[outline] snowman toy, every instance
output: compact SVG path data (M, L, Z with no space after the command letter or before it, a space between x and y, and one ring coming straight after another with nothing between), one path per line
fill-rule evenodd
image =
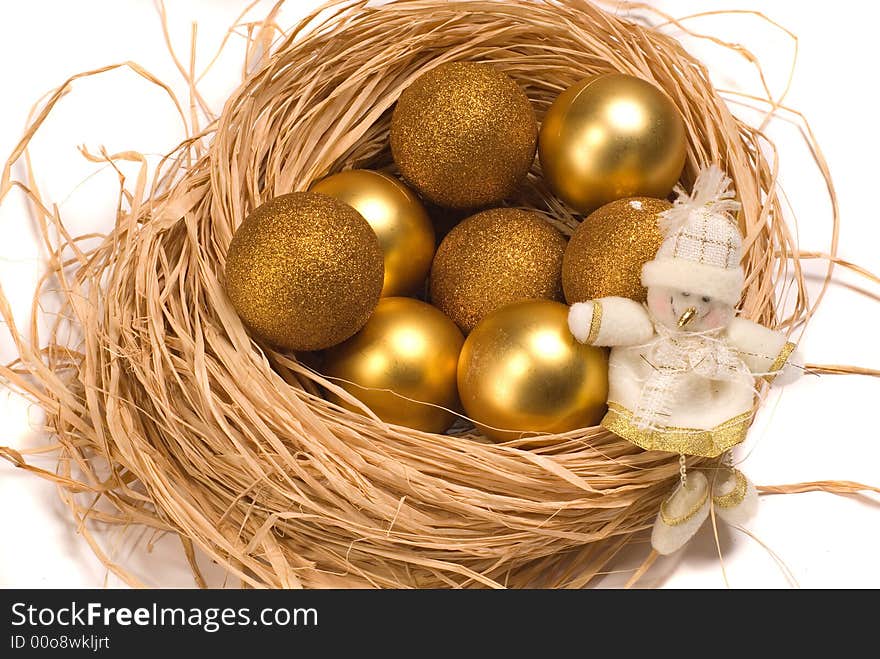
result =
M580 343L610 347L608 410L600 425L646 450L676 453L680 456L680 482L661 506L653 528L651 544L659 554L671 554L687 543L708 517L711 504L719 518L735 526L745 523L757 509L757 492L753 484L731 464L730 450L745 439L752 417L758 376L779 385L793 381L802 372L794 345L783 334L736 315L744 282L741 233L734 216L740 207L731 188L731 180L714 164L700 171L690 195L680 189L672 208L659 214L658 223L664 238L655 258L642 266L641 282L647 289L646 305L623 297L607 297L571 305L568 318L569 330ZM712 469L686 472L686 455L720 459Z

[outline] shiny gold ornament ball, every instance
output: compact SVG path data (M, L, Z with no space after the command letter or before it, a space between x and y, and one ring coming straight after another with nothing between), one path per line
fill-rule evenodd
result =
M569 304L607 296L627 297L643 303L646 299L647 292L641 284L641 272L643 264L654 258L664 238L657 225L657 215L673 206L667 200L639 197L613 201L599 208L582 221L570 238L563 260L562 279L566 300Z
M400 96L392 117L390 138L393 157L403 177L427 199L441 206L452 208L474 208L495 204L507 197L525 176L534 161L537 138L537 123L529 99L510 77L489 65L463 62L442 64L418 78Z
M411 298L389 297L381 299L371 318L360 332L350 339L327 352L324 373L333 381L364 403L384 421L429 432L444 432L455 421L455 415L439 407L455 410L459 405L456 382L457 361L464 337L453 322L431 305ZM361 411L330 392L330 399L354 411Z
M585 213L613 200L631 196L666 197L680 178L686 155L686 133L683 120L676 106L661 90L650 83L629 75L609 74L585 79L563 92L547 112L540 132L539 154L544 176L556 194L574 209Z
M396 296L414 293L423 286L434 255L435 245L434 229L426 211L415 193L393 177L370 170L350 170L322 179L311 186L310 191L330 195L350 205L364 217L376 233L384 254L384 282L382 296Z
M561 272L566 239L537 212L508 208L487 210L465 219L448 234L439 247L432 266L430 284L431 301L458 324L466 332L471 331L484 316L506 304L525 299L562 299Z
M314 350L329 347L347 339L363 326L377 304L383 283L383 263L382 252L376 235L361 215L348 205L326 195L309 192L299 192L276 197L255 209L236 230L228 250L225 273L227 294L240 317L259 338L283 348L293 350Z
M500 442L538 433L559 433L597 424L605 413L608 388L608 350L580 344L570 333L567 323L568 307L558 302L540 300L520 302L503 307L485 318L466 339L458 363L458 387L464 411L488 437Z

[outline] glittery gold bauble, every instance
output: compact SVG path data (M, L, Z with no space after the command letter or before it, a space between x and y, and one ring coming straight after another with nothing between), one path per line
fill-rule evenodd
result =
M382 296L406 295L416 292L424 284L435 251L435 233L427 213L415 193L393 177L370 170L352 170L330 176L312 185L311 191L330 195L350 205L364 217L376 233L384 255L384 282Z
M502 441L537 433L559 433L597 424L604 414L608 389L608 357L606 349L580 344L570 333L567 322L568 307L558 302L539 300L521 302L506 306L487 316L468 336L462 349L458 366L458 387L465 412L489 438Z
M686 155L686 135L684 123L676 106L661 90L650 83L628 75L610 74L586 79L564 91L547 111L540 133L539 154L544 176L557 195L583 214L616 199L633 196L666 197L681 175Z
M382 252L376 235L361 215L347 204L325 195L309 192L299 192L276 197L255 209L236 230L227 253L226 272L226 291L239 316L259 338L283 348L294 350L313 350L329 347L347 339L363 326L378 302L383 280Z
M529 99L510 77L489 65L461 62L442 64L418 78L400 96L393 114L390 135L393 157L404 178L426 198L439 205L452 208L473 208L495 204L508 196L525 176L534 161L537 137L537 123Z
M381 300L372 316L362 330L349 340L327 352L324 372L329 378L368 406L375 414L388 423L406 426L429 432L444 432L455 420L454 414L439 408L459 409L456 381L456 365L464 337L452 321L431 305L411 298L389 297ZM331 399L356 412L360 409L343 402L337 395L329 394Z
M448 234L439 247L432 266L430 286L431 301L458 324L466 332L471 331L484 316L507 304L526 299L562 299L561 271L566 242L562 234L535 212L508 208L487 210L465 219Z
M673 206L665 200L642 197L618 200L602 206L587 217L576 229L569 241L563 261L562 280L566 300L569 304L607 296L627 297L643 303L646 299L646 290L641 284L641 271L643 264L655 257L663 239L657 224L657 215Z

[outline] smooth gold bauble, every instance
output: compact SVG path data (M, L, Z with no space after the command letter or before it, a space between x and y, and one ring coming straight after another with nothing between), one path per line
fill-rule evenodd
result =
M562 280L566 300L569 304L609 296L627 297L643 303L648 295L641 283L641 266L655 257L663 239L657 224L657 215L673 206L667 200L639 197L613 201L599 208L582 221L571 237L565 252L562 271Z
M468 335L461 352L458 367L458 388L465 412L489 438L502 441L539 433L559 433L597 424L605 412L608 387L608 358L606 349L580 344L570 333L567 323L568 307L558 302L539 300L511 304L490 314Z
M403 177L427 199L441 206L453 208L475 208L495 204L507 197L526 175L534 160L537 138L537 123L529 99L510 77L489 65L463 62L455 62L441 65L417 78L400 96L392 117L390 136L393 157Z
M519 209L499 208L481 212L462 221L446 236L438 249L432 266L430 285L431 301L458 324L466 333L471 331L484 316L506 304L526 299L562 299L561 272L566 239L538 213Z
M381 296L396 296L414 293L423 286L432 260L435 248L435 233L427 213L415 193L393 177L370 170L350 170L324 178L311 186L310 191L330 195L350 205L364 217L376 233L384 255L384 282Z
M668 195L680 177L686 157L686 133L683 119L674 104L661 90L650 83L629 75L609 74L586 79L564 91L548 110L541 128L539 143L539 154L544 176L556 194L575 210L586 213L608 202L625 197L644 196L661 198Z
M364 403L380 418L387 422L430 432L443 432L453 424L455 416L441 407L454 410L459 408L456 380L457 359L465 338L455 324L436 308L415 299L398 297L381 298L374 313L362 330L349 340L327 352L324 373L333 381ZM354 411L362 411L330 393L330 399Z
M377 304L383 282L383 258L378 239L364 218L350 206L326 195L309 192L299 192L276 197L255 209L236 230L227 252L225 272L226 291L236 311L257 337L289 350L316 350L334 345L348 338L362 327Z

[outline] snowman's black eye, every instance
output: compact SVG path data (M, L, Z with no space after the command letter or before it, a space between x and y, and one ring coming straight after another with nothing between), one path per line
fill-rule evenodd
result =
M709 303L711 300L711 298L707 296L703 296L701 300L705 303Z

